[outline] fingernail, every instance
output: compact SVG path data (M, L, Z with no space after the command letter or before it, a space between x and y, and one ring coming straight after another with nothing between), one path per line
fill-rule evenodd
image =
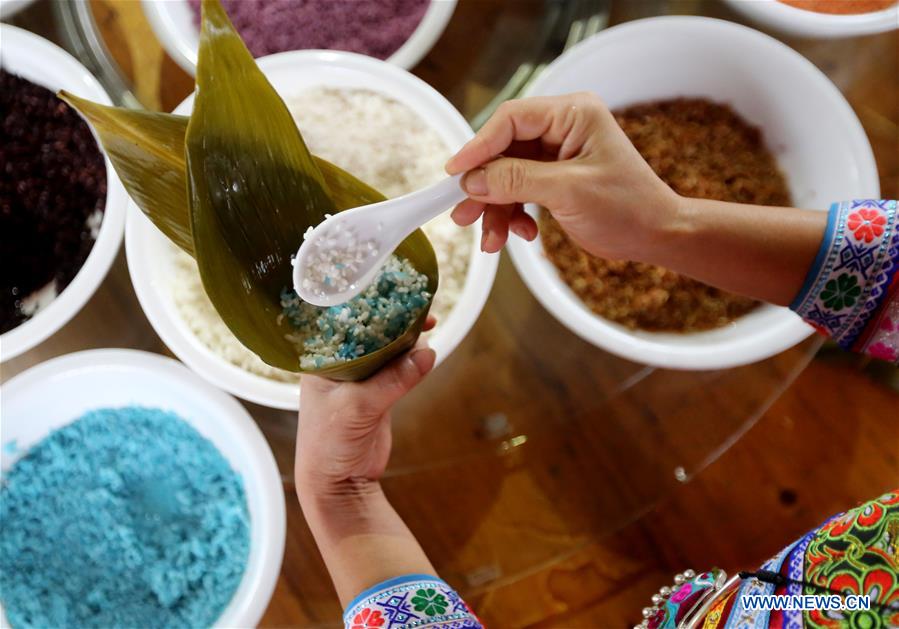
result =
M486 252L486 249L485 249L489 233L490 232L484 231L481 237L480 248L482 252Z
M486 173L485 169L479 168L468 173L462 180L462 185L466 192L471 195L480 196L488 194Z
M414 350L410 355L410 359L421 375L423 375L430 371L435 361L436 355L433 349L428 348Z
M501 247L501 239L500 235L494 232L489 232L486 241L485 246L485 250L489 253L496 253Z
M528 240L529 239L526 230L521 229L518 225L510 224L509 230L519 237L523 239Z
M455 161L456 157L455 155L449 159L444 165L444 169L447 174L451 175L455 174L453 171L453 165Z

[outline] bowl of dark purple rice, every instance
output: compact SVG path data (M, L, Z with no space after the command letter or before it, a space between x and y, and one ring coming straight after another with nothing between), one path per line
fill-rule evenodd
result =
M338 50L358 53L377 58L406 69L411 69L430 51L442 34L454 12L457 0L355 0L351 2L336 2L332 0L222 0L222 4L253 56L258 57L294 50ZM191 76L195 73L199 40L200 0L142 0L143 8L154 32L171 58Z
M3 23L0 82L0 162L4 173L0 185L0 263L4 267L0 329L0 359L6 361L31 349L60 329L82 308L106 276L122 241L127 195L87 124L70 108L54 95L60 88L95 101L111 104L109 97L89 71L63 49L27 31Z

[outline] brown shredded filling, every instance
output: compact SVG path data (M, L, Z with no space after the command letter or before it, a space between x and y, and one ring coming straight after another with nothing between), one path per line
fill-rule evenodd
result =
M787 206L791 201L786 182L773 157L765 147L760 131L743 120L730 107L699 99L678 99L636 105L616 112L616 119L635 146L657 174L680 195L752 204ZM722 326L753 309L759 302L711 287L663 268L636 262L606 260L590 255L571 242L548 212L542 210L540 218L541 235L547 255L558 269L563 279L594 313L633 329L679 332L701 331Z

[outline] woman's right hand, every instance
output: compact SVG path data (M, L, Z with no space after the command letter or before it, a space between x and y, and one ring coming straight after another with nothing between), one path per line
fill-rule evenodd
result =
M642 260L653 257L649 251L667 226L676 220L680 197L659 179L631 143L605 105L596 95L585 92L561 96L529 98L504 102L477 134L445 165L449 175L467 171L462 184L470 197L452 211L456 224L469 225L483 214L482 250L491 253L501 250L510 231L530 241L537 237L537 223L523 211L522 204L532 202L547 208L578 246L603 258Z

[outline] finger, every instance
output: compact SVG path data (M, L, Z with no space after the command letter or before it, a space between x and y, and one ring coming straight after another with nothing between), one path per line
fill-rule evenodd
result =
M430 330L434 328L437 323L437 319L433 315L429 315L426 320L422 328L425 332Z
M431 348L424 346L417 346L409 352L393 360L368 380L354 384L355 394L366 400L365 406L371 411L372 415L379 415L387 411L401 398L419 383L433 367L436 359L436 354Z
M539 139L546 145L563 145L568 134L578 119L583 117L578 110L596 97L582 93L559 96L535 97L507 101L500 106L471 140L446 163L446 171L452 175L475 168L502 154L515 141L527 141Z
M499 158L467 173L462 180L462 186L471 199L494 205L532 202L547 206L559 202L560 198L569 191L566 182L570 180L573 166L569 163L555 162L542 162L512 158Z
M481 250L487 253L495 253L501 250L508 238L509 222L514 210L514 205L504 205L502 206L488 206L485 212L482 224L482 231Z
M466 199L457 205L452 212L451 216L454 222L458 225L464 227L472 224L481 216L484 211L486 204L482 202L470 199Z
M512 215L509 225L510 231L527 241L533 241L536 237L538 233L538 227L536 221L519 206Z

